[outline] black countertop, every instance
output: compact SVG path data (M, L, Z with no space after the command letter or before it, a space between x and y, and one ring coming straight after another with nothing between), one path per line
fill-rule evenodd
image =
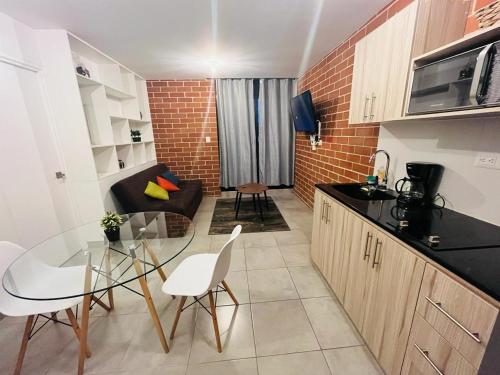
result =
M333 184L317 184L316 187L407 244L421 253L497 300L500 301L500 227L448 209L422 208L411 210L404 210L399 207L396 200L372 201L354 199L333 188ZM432 245L427 241L428 235L438 235L441 242L437 245ZM401 220L408 220L409 226L405 229L399 229L398 225ZM396 192L388 191L392 195L396 196Z

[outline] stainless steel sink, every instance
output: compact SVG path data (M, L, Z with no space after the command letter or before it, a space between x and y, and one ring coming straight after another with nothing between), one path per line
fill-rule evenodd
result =
M379 190L375 190L371 192L366 191L361 188L366 185L360 184L333 184L332 188L354 199L371 201L374 200L389 200L396 199L396 197L388 192L383 191Z

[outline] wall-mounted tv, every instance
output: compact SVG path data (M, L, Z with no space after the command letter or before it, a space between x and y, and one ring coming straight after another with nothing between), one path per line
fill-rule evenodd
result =
M316 129L315 115L312 100L311 92L308 90L301 94L292 98L291 101L291 111L294 125L296 132L301 132L314 133Z

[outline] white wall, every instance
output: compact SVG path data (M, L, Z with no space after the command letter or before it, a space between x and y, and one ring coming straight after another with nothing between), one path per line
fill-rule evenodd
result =
M406 161L427 161L439 163L445 167L443 177L439 191L447 200L447 207L457 211L495 224L500 225L500 170L483 168L475 166L477 154L483 152L497 154L498 158L497 166L500 166L500 119L493 119L480 119L402 122L385 124L381 125L378 148L387 150L391 156L392 162L389 174L390 184L406 175L405 166ZM385 162L381 156L376 168Z

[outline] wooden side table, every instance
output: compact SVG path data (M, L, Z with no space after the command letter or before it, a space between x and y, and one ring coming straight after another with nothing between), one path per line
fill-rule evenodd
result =
M235 217L237 220L241 204L241 199L243 194L251 194L253 201L254 209L257 213L257 207L258 205L260 215L262 222L264 219L260 198L260 194L263 193L265 198L266 208L269 209L267 195L268 186L258 183L248 183L243 185L237 186L236 190L237 192L235 202L235 207L236 212Z

